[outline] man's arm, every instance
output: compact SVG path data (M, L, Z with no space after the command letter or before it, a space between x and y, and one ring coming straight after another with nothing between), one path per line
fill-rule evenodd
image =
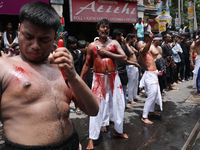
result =
M81 78L84 79L85 79L86 76L88 72L92 61L93 49L94 47L92 42L91 45L90 43L87 49L87 52L86 59L81 72Z
M195 50L195 44L193 43L190 47L190 64L193 68L194 64L193 61L193 57Z
M93 116L97 115L99 108L98 104L94 95L90 89L76 72L74 66L73 58L71 54L67 49L62 47L55 50L55 52L53 55L55 64L57 64L59 68L63 70L67 78L71 88L73 92L74 99L75 101L81 109L83 111L87 114L91 116Z
M146 44L144 48L140 49L140 53L144 55L145 54L149 51L151 44L153 40L154 34L152 33L149 34L150 39L149 40Z

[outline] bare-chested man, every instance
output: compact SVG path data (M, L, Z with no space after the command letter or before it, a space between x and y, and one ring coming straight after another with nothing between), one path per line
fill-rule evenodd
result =
M25 150L29 149L40 150L38 149L47 150L77 150L79 146L78 136L69 117L69 107L71 99L76 95L75 101L83 111L90 115L96 115L98 112L98 104L95 99L95 96L76 72L74 68L72 55L70 53L65 47L58 48L53 55L55 64L51 64L47 61L49 55L53 48L56 37L56 32L60 24L60 18L54 9L48 4L41 2L29 2L21 8L19 16L20 24L18 28L18 34L20 50L21 50L20 55L7 58L0 58L1 70L0 74L1 88L1 121L3 122L4 130L6 138L5 145L3 149L8 150ZM60 68L65 74L68 79L69 87L67 86L61 73Z
M127 65L126 67L128 78L128 97L129 103L134 104L138 103L135 101L142 100L138 98L137 97L138 88L139 78L139 68L138 70L139 65ZM135 35L131 33L129 33L128 35L127 33L126 39L126 43L128 59L131 62L133 62L137 64L137 59L136 55L138 55L138 51L132 46L135 40Z
M115 40L112 40L108 38L110 30L110 22L106 19L101 19L97 24L97 31L99 35L99 39L93 42L88 46L87 53L87 57L84 65L82 70L81 77L84 78L88 71L90 66L91 61L93 60L93 72L94 70L93 79L92 90L96 97L100 107L97 117L90 117L89 134L89 141L87 149L94 149L93 140L99 139L100 129L103 121L110 120L110 112L113 113L114 123L114 131L113 136L119 136L123 138L128 138L127 134L123 133L123 121L125 105L124 101L124 97L121 83L117 71L117 66L116 61L119 61L125 63L127 62L127 58L119 43Z
M156 64L156 67L159 72L160 70L160 74L158 76L160 88L161 93L164 92L164 88L166 88L166 79L164 74L162 73L165 72L165 66L166 66L164 58L162 56L162 50L161 46L162 42L162 36L159 34L158 34L154 36L153 43L151 44L149 52L151 53Z
M142 41L139 41L137 45L138 51L139 49L139 58L140 64L143 70L145 70L145 71L142 78L140 82L140 88L144 87L147 94L147 98L143 109L143 114L141 119L144 123L148 124L152 124L153 122L148 119L148 115L160 115L155 113L154 112L155 103L159 104L160 106L161 112L162 110L162 101L159 84L158 83L158 73L159 73L156 67L156 65L154 59L152 55L149 51L153 38L153 33L151 33L149 34L150 38L149 41L146 43Z
M193 88L197 88L197 92L199 96L200 95L200 91L196 84L197 83L197 79L198 73L200 66L200 36L199 38L200 34L198 31L196 38L196 39L192 44L190 47L190 63L191 67L193 67L194 68L193 73ZM195 59L195 65L194 67L193 55L197 55Z

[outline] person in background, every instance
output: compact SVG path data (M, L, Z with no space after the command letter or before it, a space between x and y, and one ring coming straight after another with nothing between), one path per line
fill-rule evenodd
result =
M128 97L129 103L133 104L137 104L136 100L137 101L141 101L141 99L137 98L138 91L139 75L139 69L137 68L141 66L137 63L137 59L138 51L132 46L135 40L135 35L131 33L128 33L126 37L126 42L128 61L135 63L136 64L127 64L126 68L128 77Z
M156 67L158 71L162 71L161 73L163 74L158 74L158 78L159 82L160 90L161 93L165 93L164 89L166 88L166 76L165 78L166 71L165 67L166 67L165 59L162 56L162 50L161 46L162 42L162 36L160 34L156 34L154 37L153 42L150 47L150 50L149 51L152 55L156 65Z
M5 49L6 48L8 49L11 50L14 43L18 43L18 41L17 32L14 30L11 22L8 22L6 25L6 31L4 33L4 37L3 37ZM11 51L11 55L15 54L13 53L15 52Z
M151 33L151 29L150 20L151 19L147 18L147 23L145 25L145 32L147 32Z
M108 36L109 36L111 24L109 20L105 19L101 19L97 24L96 28L99 35L99 39L89 44L87 51L87 57L80 76L84 79L90 67L92 60L93 62L93 77L92 90L95 95L100 107L98 114L95 118L90 116L89 127L89 140L88 144L87 149L94 149L93 141L99 138L100 131L104 121L109 123L111 115L114 119L114 129L113 136L116 136L124 138L128 138L127 134L123 133L123 122L125 106L124 99L123 91L120 79L117 72L117 66L116 61L119 61L123 63L127 63L127 58L119 43L115 40L111 40Z
M77 49L77 39L73 36L69 36L67 39L67 49L69 50L73 57L75 69L78 75L82 74L81 73L82 67L82 60L81 51ZM75 104L75 110L77 115L80 115L81 113L81 111L76 103Z
M174 80L176 84L179 83L179 76L181 64L181 60L180 56L182 55L183 51L179 43L178 42L178 35L173 35L172 38L172 40L175 45L172 49L172 53L173 59L176 65L176 67L174 71L175 71L174 74Z
M180 71L181 80L182 82L187 81L191 80L190 79L189 76L190 78L190 59L189 61L190 55L190 46L187 42L187 40L189 36L189 34L188 33L184 33L183 35L182 33L182 41L180 43L181 49L182 47L183 53L181 55L181 73Z
M137 29L137 41L141 41L140 40L144 41L144 24L142 22L142 18L139 18L138 21L138 23L134 24L133 22L133 26L136 31Z
M145 91L147 95L147 98L144 105L143 112L141 120L143 122L146 124L153 124L153 122L148 119L148 115L153 115L157 116L161 115L154 112L154 110L156 102L159 106L160 104L160 109L162 112L162 101L159 84L158 81L158 74L162 74L164 72L162 71L158 71L156 67L156 65L154 59L152 55L149 51L152 41L154 36L153 33L150 33L150 40L146 43L143 41L139 41L137 45L137 49L139 50L139 56L140 64L144 71L145 71L140 82L140 88L145 88Z

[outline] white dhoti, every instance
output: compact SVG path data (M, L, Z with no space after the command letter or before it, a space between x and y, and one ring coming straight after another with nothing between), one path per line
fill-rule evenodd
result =
M138 67L134 67L133 65L127 65L126 67L128 78L128 98L129 102L134 101L132 100L137 99L138 86L139 80L139 72Z
M101 126L109 125L110 117L111 116L113 116L114 120L114 129L119 133L123 133L123 122L125 106L123 91L120 79L117 72L113 72L113 73L104 74L100 73L94 73L93 76L92 90L95 95L100 106L99 107L99 111L97 115L98 116L92 117L93 116L90 117L89 128L89 138L95 140L99 138L99 137Z
M192 85L193 83L193 88L197 88L196 84L197 80L196 82L197 78L198 72L200 65L200 55L197 55L195 59L195 64L193 72L192 70L193 74L193 81Z
M140 81L140 86L138 87L142 88L144 87L147 94L147 98L145 102L143 110L143 114L142 117L144 118L148 118L148 113L150 112L154 112L154 110L155 104L156 104L160 105L160 109L162 112L162 99L160 91L160 89L158 81L158 71L145 71L141 80Z

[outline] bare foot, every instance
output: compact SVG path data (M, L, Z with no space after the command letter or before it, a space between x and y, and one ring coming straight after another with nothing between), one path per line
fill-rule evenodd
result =
M101 132L106 133L107 131L107 130L106 126L102 126L101 128Z
M197 93L198 96L200 96L200 93Z
M89 139L88 145L86 149L89 150L95 149L94 148L93 140L91 139Z
M153 112L149 112L149 114L147 115L154 116L160 116L160 114Z
M137 104L137 102L133 101L128 102L131 104Z
M174 91L178 91L178 89L174 88L169 88L169 90Z
M141 121L146 124L152 124L154 123L147 118L141 118Z
M142 101L142 99L137 98L135 99L133 100L135 101Z
M164 103L167 101L163 100L161 101Z
M113 135L113 136L118 137L125 138L123 139L128 139L128 135L125 133L118 133L118 132L114 130Z
M124 108L127 109L132 109L133 107L128 105Z

